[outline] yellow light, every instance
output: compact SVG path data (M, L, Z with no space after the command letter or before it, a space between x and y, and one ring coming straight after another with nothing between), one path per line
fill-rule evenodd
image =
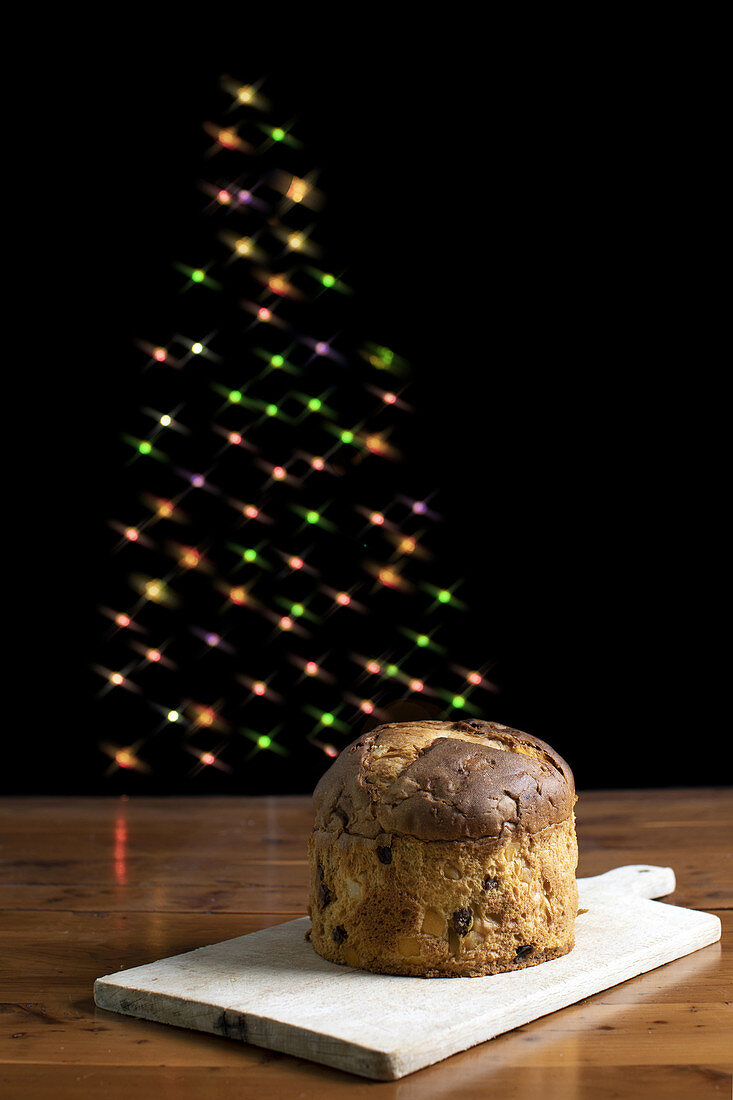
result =
M236 132L233 128L222 128L218 130L217 139L221 145L231 147L236 146L238 142L238 138Z
M282 276L277 275L270 278L268 285L269 287L274 293L281 294L285 293L289 289L289 285L287 282Z
M109 675L109 679L112 684L119 686L124 683L124 677L119 672L114 672Z
M239 255L247 255L251 252L252 243L251 239L246 237L238 239L235 243L235 249Z
M414 538L406 537L402 539L399 545L399 550L405 553L413 553L416 548L416 542Z
M390 569L382 569L379 573L379 580L384 586L393 587L399 582L399 575Z
M239 88L237 92L237 98L241 104L246 104L252 101L254 94L254 90L251 86L245 85Z
M129 750L121 749L115 755L115 761L120 767L127 768L133 767L135 763L135 758Z
M286 197L297 203L302 201L308 190L308 185L306 181L300 178L294 176L286 193Z
M181 565L187 568L194 568L200 563L200 554L193 548L186 548L182 554L180 559Z
M240 586L234 587L230 590L229 596L232 602L236 604L241 605L246 602L246 591L243 587Z
M163 585L161 581L157 580L152 580L145 583L145 594L147 598L154 601L160 599L163 591Z
M173 505L169 502L163 501L158 505L157 512L158 515L163 518L167 518L171 516L173 512Z
M291 249L297 250L301 248L304 242L304 237L300 234L291 234L288 238L288 243Z
M366 439L366 445L370 452L377 454L383 453L386 448L385 442L379 434L368 435Z

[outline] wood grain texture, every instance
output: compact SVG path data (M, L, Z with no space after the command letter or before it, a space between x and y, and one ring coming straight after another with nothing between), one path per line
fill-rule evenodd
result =
M520 1097L729 1097L733 1062L725 1013L733 984L733 855L729 839L733 822L733 793L725 788L582 793L576 808L580 849L579 876L596 875L624 862L674 865L678 887L664 902L716 912L724 924L722 941L396 1082L375 1083L291 1057L213 1037L113 1015L93 1006L91 991L96 976L192 949L206 940L223 940L300 916L306 900L304 842L312 819L309 798L4 799L0 804L0 970L0 1092L9 1097L122 1096L211 1096L218 1087L231 1087L237 1096L318 1098L373 1095L409 1100L450 1095ZM295 887L302 890L292 910L273 908L273 899ZM39 905L27 889L50 887L45 903Z
M487 1040L718 941L721 927L718 916L648 900L672 893L676 881L670 868L634 864L577 882L581 912L576 927L576 945L570 954L521 971L488 977L426 980L368 973L358 969L340 967L318 956L304 939L311 922L305 917L96 980L94 1001L99 1007L140 1018L198 1030L306 1058L377 1080L395 1080Z

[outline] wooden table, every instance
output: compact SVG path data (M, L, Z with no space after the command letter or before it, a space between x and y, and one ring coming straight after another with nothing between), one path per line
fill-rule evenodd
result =
M447 1096L517 1098L696 1097L730 1097L733 1064L733 952L729 943L733 926L733 791L717 788L655 791L586 792L576 805L582 877L628 863L672 865L679 887L666 901L719 914L723 924L723 941L396 1082L372 1082L287 1056L222 1039L111 1014L94 1007L91 988L96 977L304 915L306 900L305 840L312 820L309 797L215 798L11 798L0 801L0 977L3 1027L0 1042L0 1095L28 1099L69 1097L210 1098L222 1091L237 1097L327 1100L331 1097L420 1100Z

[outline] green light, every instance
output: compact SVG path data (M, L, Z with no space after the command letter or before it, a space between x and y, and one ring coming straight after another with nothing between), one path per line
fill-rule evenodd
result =
M321 407L322 403L320 399L314 397L309 400L308 404L308 408L312 411L319 411Z
M204 349L203 345L199 342L194 342L191 347L191 352L196 355L201 354Z
M297 603L291 605L290 614L296 617L299 617L303 615L305 611L304 605Z
M265 410L267 415L271 417L278 415L278 406L274 404L268 404Z
M353 442L354 436L352 431L346 430L341 433L340 439L343 444L349 444Z
M255 549L249 548L243 551L243 559L248 562L254 562L257 558L257 553Z
M443 590L438 593L438 600L442 603L446 603L450 602L451 598L451 594L448 590Z
M257 741L257 745L261 748L265 749L269 747L271 743L271 738L267 735L262 735L258 736Z
M233 403L240 403L242 396L241 391L234 390L229 393L229 401Z
M330 713L326 712L321 715L321 722L323 725L330 726L334 723L334 715Z
M386 666L386 670L387 675L391 677L396 676L399 670L395 664L390 664Z
M335 285L336 280L334 276L330 274L324 274L321 279L323 287L330 288Z
M320 519L320 514L315 511L309 511L306 516L307 522L311 524L317 524Z
M139 452L144 455L150 454L152 449L152 445L147 441L141 441L138 448Z
M420 647L425 647L429 644L429 640L428 636L424 635L419 635L416 639L416 644Z
M200 283L204 281L205 277L205 272L200 269L196 269L191 272L191 280L195 283Z
M172 722L176 722L179 720L180 716L179 712L175 710L170 710L167 715L168 721Z
M271 136L274 141L282 141L285 136L285 131L280 128L274 128L271 132Z
M461 709L465 704L465 699L461 696L453 696L452 704L454 708Z
M276 354L271 357L270 362L271 366L278 368L282 367L285 361L283 355Z

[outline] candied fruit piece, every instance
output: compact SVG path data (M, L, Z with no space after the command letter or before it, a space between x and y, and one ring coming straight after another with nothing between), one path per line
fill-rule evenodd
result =
M408 957L418 956L420 953L420 943L416 937L400 937L397 942L398 949L403 956Z
M357 952L352 946L347 944L343 949L343 955L347 964L351 966L359 966L359 958Z
M444 916L434 909L427 909L425 913L421 930L424 933L437 937L441 937L445 934L446 928L446 922Z

